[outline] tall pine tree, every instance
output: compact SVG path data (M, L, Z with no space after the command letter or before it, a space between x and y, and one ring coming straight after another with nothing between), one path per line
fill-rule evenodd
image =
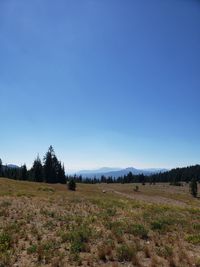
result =
M0 178L2 175L3 171L2 160L0 158Z
M190 183L190 191L193 197L197 197L198 191L198 187L196 178L192 178L192 179Z
M66 183L65 173L64 166L61 165L61 162L59 162L55 154L54 150L52 146L50 146L44 158L44 168L45 182L50 183Z
M35 159L31 170L31 174L33 181L39 182L43 182L44 180L43 171L43 167L41 161L39 157L39 154L36 159Z
M28 176L27 168L25 164L21 167L21 177L19 177L23 180L27 180ZM12 172L14 171L12 170L11 170Z
M52 146L50 146L44 158L44 170L45 182L50 183L54 183L55 181L55 170L53 164L53 158L55 155L54 151Z

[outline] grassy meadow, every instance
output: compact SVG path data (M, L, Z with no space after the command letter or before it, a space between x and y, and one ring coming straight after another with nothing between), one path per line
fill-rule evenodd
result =
M135 184L100 184L92 185L78 184L75 192L67 190L66 185L57 185L17 181L0 178L0 266L26 267L47 266L57 267L74 266L130 266L149 267L160 266L173 267L200 266L200 200L191 197L188 186L176 187L163 184L139 186L139 192L134 192Z

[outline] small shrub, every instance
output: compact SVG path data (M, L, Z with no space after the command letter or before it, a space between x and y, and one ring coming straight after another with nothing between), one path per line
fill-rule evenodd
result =
M10 251L6 251L8 252L0 253L0 267L3 267L12 266L11 263L11 253Z
M64 243L68 241L69 241L69 232L65 232L61 231L59 234L60 238L61 236L61 241Z
M136 250L135 247L131 247L126 244L124 244L120 246L117 249L117 257L119 261L119 262L128 261L132 261L136 254Z
M188 242L193 244L196 245L200 245L200 234L196 234L198 235L190 235L186 238L186 242L187 240Z
M100 260L105 261L106 261L106 257L107 255L105 249L105 248L102 244L100 247L99 245L97 249L98 253L98 256Z
M105 242L104 242L99 246L98 246L97 250L98 252L98 256L100 260L106 261L108 259L106 258L111 259L112 259L113 255L112 257L112 252L115 246L114 243L114 241L110 239Z
M46 260L45 261L45 263L49 263L50 261L53 257L55 252L58 247L58 243L55 242L55 240L46 240L46 241L42 243L39 245L38 245L37 249L38 261Z
M200 224L193 224L193 228L195 231L199 231L200 233Z
M91 234L91 229L85 225L81 225L81 226L76 227L75 226L73 230L64 236L62 237L65 238L67 240L69 240L71 244L70 249L71 253L85 252L88 248L86 245L86 244L89 240L90 237L92 233Z
M106 211L106 212L110 217L111 215L111 217L116 215L116 209L114 208L108 208Z
M137 236L138 236L143 239L147 239L148 237L148 231L143 225L139 224L133 224L129 226L128 231L129 233L134 235Z
M72 241L71 244L70 248L70 252L73 254L81 252L85 252L86 251L86 247L85 243L81 242L81 241L80 239L76 239Z
M48 229L49 230L53 230L55 226L53 222L51 221L46 222L43 226L43 227Z
M169 219L158 219L160 220L156 220L151 223L151 229L154 230L163 231L167 230L167 226L171 225L173 223L174 222Z
M54 211L50 211L45 209L41 209L40 212L41 214L46 216L54 218L56 214Z
M11 234L5 233L7 232L2 232L0 235L0 252L5 252L11 248L11 243L12 239L10 235Z
M195 178L193 178L190 183L190 191L193 197L197 197L198 187L197 186L197 182Z
M161 230L165 229L165 226L167 226L160 221L155 221L151 223L151 229L154 230Z
M11 202L5 200L6 201L2 201L0 204L0 207L7 207L11 206Z
M125 231L125 227L126 228L123 222L117 221L115 222L108 222L107 225L108 229L110 229L115 237L120 237L119 241L120 239L121 241L121 237L122 238Z
M71 179L68 183L68 189L72 191L75 191L76 189L76 184L75 180Z
M37 245L33 245L28 248L27 249L27 254L32 254L37 252Z
M173 248L171 246L167 246L167 245L163 247L157 247L156 250L158 255L162 257L167 258L171 257L173 253Z
M0 211L0 217L8 217L9 215L9 211L7 209L3 209L1 210Z

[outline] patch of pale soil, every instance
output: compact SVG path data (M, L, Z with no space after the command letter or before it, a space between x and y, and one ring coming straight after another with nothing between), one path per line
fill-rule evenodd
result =
M135 192L132 194L131 195L127 193L123 193L119 191L113 190L106 190L112 192L121 196L131 199L139 201L144 201L148 203L162 204L167 205L174 206L185 207L189 207L190 206L181 201L168 198L159 196L149 196L142 194L139 192Z

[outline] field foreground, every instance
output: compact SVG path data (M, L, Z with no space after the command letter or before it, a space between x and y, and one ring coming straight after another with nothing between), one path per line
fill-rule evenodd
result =
M102 184L90 185L78 184L76 192L68 191L66 185L53 185L16 181L0 178L0 266L17 266L22 267L45 266L60 267L71 266L145 266L167 266L181 267L188 266L200 266L200 200L192 198L188 191L188 186L180 187L174 187L164 184L139 186L139 192L134 191L135 184L122 185L118 184Z

